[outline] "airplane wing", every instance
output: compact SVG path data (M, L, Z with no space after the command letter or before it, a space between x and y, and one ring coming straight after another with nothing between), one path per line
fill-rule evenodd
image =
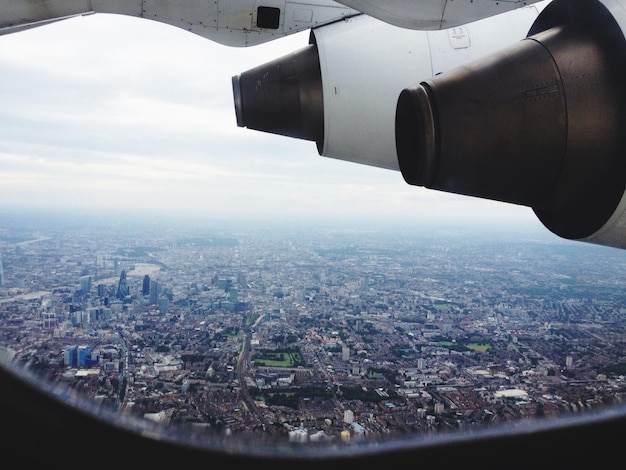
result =
M436 30L458 26L533 4L541 0L522 1L518 0L505 1L483 0L458 1L452 0L388 0L384 1L368 0L338 0L342 4L357 9L363 13L389 24L403 28L421 30Z
M269 41L298 32L360 14L357 10L333 1L325 0L315 0L315 2L305 2L282 0L269 0L261 2L257 0L144 0L140 1L116 0L7 0L0 2L0 34L8 34L74 17L96 13L118 14L153 20L180 28L227 46L251 46Z
M463 1L441 0L388 0L384 2L347 0L340 1L320 0L309 2L282 0L221 0L217 1L199 0L34 0L5 0L0 5L0 34L7 34L65 19L95 13L122 14L162 22L191 32L221 44L232 46L251 46L363 13L390 24L404 28L426 30L435 30L452 27L522 7L539 0L521 1L501 1L487 0Z

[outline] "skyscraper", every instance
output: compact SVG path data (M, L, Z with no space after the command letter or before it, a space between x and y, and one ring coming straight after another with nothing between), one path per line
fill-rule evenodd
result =
M160 296L161 291L161 287L159 283L153 280L152 280L150 284L150 304L156 305Z
M87 275L88 276L81 276L80 279L80 288L82 293L85 294L89 293L91 289L91 276Z
M142 295L145 296L149 295L150 293L150 279L149 275L146 274L143 279L142 291Z
M158 308L160 312L160 313L164 314L168 313L169 309L169 299L165 296L160 296L158 300Z
M116 298L118 299L122 299L122 300L129 295L129 288L127 284L126 277L126 272L127 271L123 270L121 272L117 290L116 294Z

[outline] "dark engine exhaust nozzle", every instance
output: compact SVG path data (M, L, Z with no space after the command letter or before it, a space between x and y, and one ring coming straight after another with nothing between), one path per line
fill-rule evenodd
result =
M396 119L396 140L399 165L404 178L409 183L446 191L511 202L532 206L547 198L559 175L566 144L567 113L564 94L559 79L559 72L547 50L535 41L524 40L494 58L486 59L438 76L411 88L403 90L398 101Z
M547 228L563 238L584 238L601 228L615 210L626 188L625 130L626 102L623 87L626 77L623 64L624 38L617 26L586 24L583 14L575 22L557 25L531 36L496 54L441 75L402 91L397 102L395 131L398 162L403 177L407 183L444 191L530 206Z
M252 69L232 78L235 111L238 126L261 131L318 142L323 142L323 102L321 72L316 45L310 44L302 49Z

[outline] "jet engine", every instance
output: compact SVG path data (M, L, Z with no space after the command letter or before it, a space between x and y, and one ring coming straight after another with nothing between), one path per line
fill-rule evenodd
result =
M402 90L430 77L496 51L503 46L522 40L538 14L538 6L533 6L503 14L499 21L494 16L465 26L439 31L418 31L399 28L364 15L353 17L311 30L309 46L232 77L237 124L242 127L316 142L319 155L399 171L395 142L395 114L398 97Z
M396 116L396 141L399 166L405 181L410 184L529 206L548 229L561 237L626 248L626 96L624 91L626 43L618 17L625 14L621 6L614 5L619 16L613 16L607 6L609 2L556 0L543 11L524 40L495 54L435 77L402 91L398 100Z

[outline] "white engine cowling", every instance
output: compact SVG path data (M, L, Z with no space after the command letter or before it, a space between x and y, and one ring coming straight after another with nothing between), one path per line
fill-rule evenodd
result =
M233 77L233 88L238 126L315 141L320 155L383 168L398 170L395 141L395 113L398 96L403 89L523 39L545 3L534 5L460 27L438 31L418 31L399 28L364 15L351 18L312 30L309 46Z

